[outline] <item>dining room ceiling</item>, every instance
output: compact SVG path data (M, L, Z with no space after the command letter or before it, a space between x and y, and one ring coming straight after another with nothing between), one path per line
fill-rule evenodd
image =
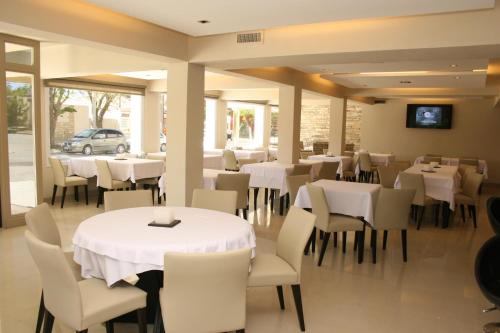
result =
M146 1L128 0L85 0L88 2L130 16L193 36L200 36L263 29L293 25L359 19L365 19L422 15L475 10L490 9L495 7L495 0L397 0L289 0L285 2L280 0L254 0L250 2L238 0L229 1L223 0L200 1L196 0L175 1L171 0L150 0ZM204 24L199 21L209 21Z

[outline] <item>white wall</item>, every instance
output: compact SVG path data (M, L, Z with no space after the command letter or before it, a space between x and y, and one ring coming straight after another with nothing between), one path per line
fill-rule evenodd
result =
M385 104L381 104L370 106L364 104L361 123L361 148L374 152L393 152L398 159L409 160L413 161L416 157L427 153L440 154L444 156L471 156L486 160L488 164L488 182L500 183L500 111L493 109L493 99L462 99L444 100L402 99L400 100L390 100ZM453 112L452 129L448 130L428 129L406 129L406 107L407 103L453 103Z

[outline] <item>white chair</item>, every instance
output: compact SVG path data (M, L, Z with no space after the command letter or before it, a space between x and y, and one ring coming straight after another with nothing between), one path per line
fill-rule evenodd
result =
M267 254L257 255L252 263L252 268L249 277L248 286L253 287L276 286L278 294L281 309L284 310L283 285L291 285L301 331L305 331L305 326L302 305L300 284L301 280L301 268L303 251L314 227L316 218L314 215L294 206L291 206L280 231L277 242L276 254Z
M385 188L393 188L399 172L399 170L397 169L391 165L392 166L378 166L377 171L378 169L378 174L381 186Z
M168 268L164 272L164 286L159 293L161 313L158 308L155 332L163 332L162 327L166 332L186 333L190 332L205 333L234 331L239 332L245 332L246 312L246 291L248 283L248 272L250 265L251 249L244 249L229 252L213 253L165 253L164 266Z
M67 189L67 187L74 186L75 201L79 201L78 186L82 186L84 187L86 203L88 206L88 180L85 178L77 176L67 176L63 166L60 160L50 156L49 161L52 169L54 181L53 192L52 197L51 204L54 205L58 186L63 188L61 203L61 208L63 208Z
M318 179L336 180L337 178L337 173L340 162L330 162L324 161L319 172Z
M153 206L153 201L148 190L138 190L134 191L120 191L104 192L104 207L105 211L109 211L128 208L141 207L146 207Z
M465 205L468 205L469 213L472 215L473 219L474 228L477 228L477 207L479 203L479 190L483 179L483 175L473 172L468 172L465 180L462 192L455 194L454 200L456 205L460 206L462 219L465 223Z
M233 214L235 213L237 205L237 198L238 194L237 191L224 191L220 190L198 189L194 189L193 194L191 207L196 208L206 209L218 211Z
M146 293L138 288L128 285L122 285L108 288L104 280L96 279L88 279L77 281L74 276L62 250L59 246L44 242L35 237L30 231L26 231L25 235L31 255L40 273L44 295L44 302L46 310L45 314L44 333L51 333L55 318L78 333L86 333L90 326L105 322L108 327L112 328L111 320L130 311L137 310L139 322L139 333L146 333Z
M230 150L224 150L223 152L224 166L225 170L232 171L239 171L238 162L235 155L234 151Z
M248 204L248 194L249 188L250 174L241 173L231 174L225 174L221 173L217 175L216 184L216 190L229 191L237 191L236 214L238 216L238 210L241 210L245 219L247 218Z
M110 171L109 166L107 161L103 160L96 159L95 162L97 167L98 179L98 193L97 208L103 201L103 195L105 191L110 190L121 190L131 188L131 184L130 181L122 181L113 179Z
M374 179L374 175L377 171L377 167L373 165L372 164L370 155L366 152L360 152L358 153L359 157L359 172L360 170L359 179L360 181L364 181L373 183Z

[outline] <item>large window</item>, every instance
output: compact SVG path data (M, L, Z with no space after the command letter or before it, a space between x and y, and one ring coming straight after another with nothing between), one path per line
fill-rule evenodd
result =
M271 124L270 141L270 145L277 146L278 144L278 116L279 108L276 106L272 106L271 109Z
M99 154L110 154L128 152L137 153L141 152L141 137L143 97L139 95L125 94L114 92L109 92L52 87L48 88L49 106L50 149L52 154L82 155Z
M235 102L228 102L227 121L227 142L228 146L236 148L254 148L261 147L263 143L264 123L264 106L256 104Z
M204 123L204 140L203 145L205 149L211 149L215 148L216 134L216 110L217 100L212 98L205 98Z

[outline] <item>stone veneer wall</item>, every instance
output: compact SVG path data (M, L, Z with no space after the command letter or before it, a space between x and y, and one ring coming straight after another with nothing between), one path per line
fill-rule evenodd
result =
M361 145L361 125L362 109L359 105L354 105L347 103L346 130L346 144L350 143L354 144L354 150L356 151L360 149Z

